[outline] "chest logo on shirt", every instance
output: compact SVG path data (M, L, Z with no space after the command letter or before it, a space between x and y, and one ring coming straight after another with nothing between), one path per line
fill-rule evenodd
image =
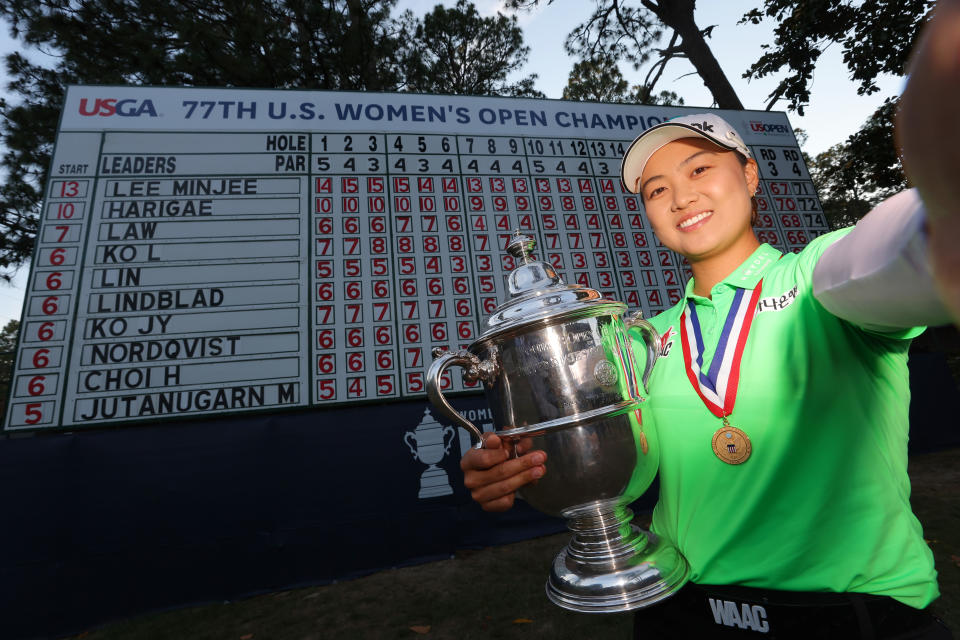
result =
M795 301L798 295L798 286L794 285L792 289L781 295L761 298L758 303L757 309L757 313L768 311L781 311L787 307Z
M661 357L666 357L669 353L674 342L670 339L674 336L677 335L672 326L671 326L660 336L659 355Z

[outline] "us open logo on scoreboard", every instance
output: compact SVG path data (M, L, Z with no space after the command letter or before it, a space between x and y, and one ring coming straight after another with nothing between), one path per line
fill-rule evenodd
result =
M681 258L657 243L638 197L623 190L618 174L623 150L641 129L702 109L578 103L550 100L327 92L108 87L70 87L59 131L24 311L6 429L54 428L422 398L433 347L464 348L482 334L484 320L506 298L505 277L515 265L504 247L516 229L537 239L536 256L551 263L566 281L590 286L651 316L679 302L689 271ZM826 228L818 200L784 113L722 112L741 130L761 169L758 235L782 251L797 251ZM447 372L442 383L450 393L481 391Z

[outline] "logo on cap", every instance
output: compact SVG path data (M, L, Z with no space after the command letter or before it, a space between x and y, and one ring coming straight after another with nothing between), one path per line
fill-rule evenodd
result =
M705 121L701 123L689 123L691 126L706 132L713 132L714 130L713 125Z

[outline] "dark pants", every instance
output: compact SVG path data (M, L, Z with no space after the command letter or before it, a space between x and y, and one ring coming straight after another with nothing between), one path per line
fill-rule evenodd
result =
M942 622L924 610L917 610L888 597L851 593L824 593L779 591L741 587L699 585L689 584L663 602L637 612L634 621L634 639L641 640L668 638L735 638L818 639L822 638L896 640L918 639L929 640L952 640L952 635Z

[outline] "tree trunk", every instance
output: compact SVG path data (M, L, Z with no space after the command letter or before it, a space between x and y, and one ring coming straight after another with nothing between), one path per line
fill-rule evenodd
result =
M718 107L724 109L743 110L744 107L707 44L703 35L695 23L694 12L696 0L643 0L643 5L656 14L661 21L680 35L682 41L680 46L711 93Z
M351 89L374 91L380 91L384 89L378 70L372 29L368 24L367 10L360 0L346 0L349 17L349 24L347 28L347 40L345 49L354 55L356 68L360 75L358 82L359 86L352 86Z
M291 19L296 30L296 47L299 65L298 81L301 87L309 88L332 89L329 85L329 74L320 72L316 67L313 48L311 43L312 33L306 13L304 2L298 1L288 3L292 15Z

